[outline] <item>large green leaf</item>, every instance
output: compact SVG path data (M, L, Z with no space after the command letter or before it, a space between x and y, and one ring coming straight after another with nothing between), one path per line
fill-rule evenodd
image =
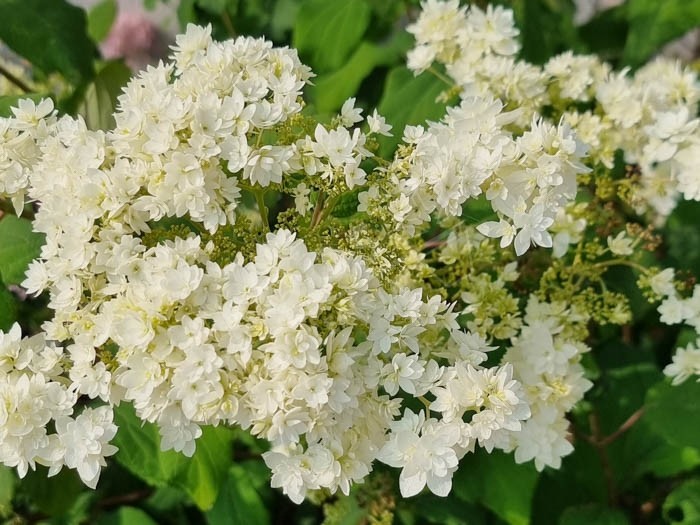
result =
M421 124L430 119L437 120L445 113L445 103L436 100L450 86L427 71L417 76L404 67L399 67L392 70L388 75L383 94L378 106L379 111L393 127L393 137L382 137L381 142L380 154L385 157L391 154L400 140L405 126Z
M667 523L682 525L697 525L700 521L700 479L695 478L687 481L679 486L668 495L663 505L663 514Z
M626 525L630 523L625 514L618 510L609 508L598 504L585 505L566 508L559 521L559 525Z
M174 451L160 451L160 439L157 427L149 423L144 423L138 418L130 405L123 404L115 410L115 420L119 430L113 442L120 449L115 458L128 470L151 485L158 486L170 485L182 488L202 510L212 508L231 462L231 450L232 432L224 427L204 427L202 437L197 440L197 448L194 457L188 458Z
M32 224L29 220L6 214L0 221L0 277L7 284L19 284L24 279L24 275L29 264L32 260L39 256L44 240L44 235L32 231Z
M249 523L264 525L269 524L271 520L269 512L262 497L256 488L254 478L248 467L249 463L232 464L228 472L228 476L213 507L206 514L207 522L211 525L245 525Z
M387 44L378 45L364 40L342 67L330 73L318 76L309 90L309 95L315 104L318 111L322 113L335 111L339 109L344 101L355 94L363 80L378 66L395 64L410 45L411 41L407 33L400 33Z
M668 442L680 447L692 447L700 450L700 402L700 383L690 379L679 385L673 386L668 382L664 381L659 383L649 390L647 395L646 412L645 418L659 434L663 436Z
M520 465L516 463L511 455L496 451L490 454L478 452L463 459L453 481L453 490L458 497L468 502L477 502L483 504L510 525L526 525L530 523L531 506L538 476L533 464L529 463Z
M232 461L232 443L233 439L232 432L226 427L203 427L203 435L197 441L197 449L192 458L185 458L183 467L172 480L172 484L181 488L188 493L198 507L203 510L211 509L223 484Z
M87 88L83 102L78 112L84 117L88 128L95 130L99 129L104 130L113 128L115 123L113 114L117 104L117 97L121 94L122 88L129 80L131 76L131 70L120 61L109 61L102 67L91 84Z
M93 59L97 52L93 42L88 36L85 11L70 4L65 0L0 0L0 39L10 47L46 73L59 72L74 84L79 84L91 78L93 74Z
M632 65L639 65L660 49L662 45L679 36L697 25L700 18L700 0L629 0L627 8L629 27L623 58L626 63Z
M307 59L310 66L318 73L332 71L339 68L343 64L360 42L369 24L371 10L368 4L363 0L305 0L297 15L293 33L293 46L298 49L301 55Z

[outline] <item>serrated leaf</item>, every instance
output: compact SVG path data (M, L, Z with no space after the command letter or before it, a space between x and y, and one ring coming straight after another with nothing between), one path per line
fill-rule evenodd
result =
M631 65L640 65L656 52L666 43L680 36L697 25L700 18L700 0L629 0L627 8L629 29L623 55L624 62Z
M369 24L371 9L364 0L305 0L301 6L297 16L293 32L293 45L303 57L308 57L307 63L318 73L336 70L343 64L360 42Z
M245 525L249 523L264 525L271 522L270 515L263 500L255 487L254 479L245 464L235 464L230 467L227 478L213 507L206 514L207 523L211 525Z
M679 385L674 386L665 381L658 383L647 392L645 418L652 427L670 443L680 447L692 447L700 450L700 403L700 383L690 379Z
M70 4L65 0L0 0L0 20L4 21L0 26L0 39L16 52L27 59L45 73L59 72L69 81L77 85L93 77L93 59L97 53L94 43L87 34L87 23L85 11Z
M378 110L393 127L392 131L393 137L380 137L380 155L385 158L393 152L402 137L405 126L410 125L424 124L427 120L437 120L444 114L446 104L435 99L449 87L444 82L427 72L415 76L406 67L397 67L388 74L382 97L378 105Z
M0 221L0 277L7 284L19 284L24 279L24 275L29 264L32 260L39 256L44 240L44 235L32 231L32 224L29 220L6 214Z
M117 14L117 4L116 0L103 0L90 9L87 16L87 30L89 35L95 43L99 43L107 37L115 19Z
M107 130L113 128L115 123L113 114L117 104L117 97L122 93L122 87L126 85L131 77L131 70L120 61L109 61L102 67L92 83L88 86L82 103L79 112L84 118L89 129L96 130Z
M700 479L695 478L687 481L672 491L667 497L663 505L663 514L667 523L682 525L697 525L700 521Z
M598 504L591 504L566 508L559 521L559 525L627 525L630 523L625 514L618 510L609 508Z

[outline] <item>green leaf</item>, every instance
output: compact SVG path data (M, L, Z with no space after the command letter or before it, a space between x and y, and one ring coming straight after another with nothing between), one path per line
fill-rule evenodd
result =
M527 525L530 521L531 507L533 496L539 475L532 463L519 465L515 463L513 456L496 451L490 454L479 452L468 456L463 459L453 481L453 490L458 497L468 502L479 502L483 504L510 525Z
M197 5L204 10L209 12L213 14L221 14L226 8L229 1L227 0L197 0Z
M84 117L88 128L95 130L107 130L113 128L115 124L113 113L117 105L117 97L121 94L122 90L131 77L131 70L120 61L109 61L102 67L91 84L87 88L84 99L78 112Z
M186 461L185 456L173 451L164 452L160 450L160 438L158 430L154 424L142 422L136 415L132 406L124 402L114 410L114 416L115 422L119 429L112 443L119 448L119 452L115 455L117 461L128 470L151 485L160 486L168 484L176 475Z
M663 504L663 514L667 523L685 525L697 525L700 521L700 479L695 478L687 481L678 487L669 494Z
M173 479L172 484L181 488L187 493L201 510L208 510L214 505L221 487L225 479L232 460L232 451L231 446L233 438L231 431L221 425L220 427L204 427L202 436L198 439L196 451L192 458L185 458L184 466Z
M13 469L5 466L0 466L0 518L9 516L12 511L12 500L14 496L17 482L17 477Z
M645 418L653 428L669 442L680 447L692 447L700 450L700 403L700 383L690 379L679 385L675 386L666 381L660 382L648 391L647 397Z
M8 117L13 116L11 109L13 107L17 107L18 101L24 99L28 98L38 103L43 99L48 97L48 95L38 94L24 94L22 95L8 95L0 96L0 117Z
M104 516L98 522L99 525L157 525L157 522L152 519L147 513L140 509L133 507L125 506Z
M577 31L573 24L574 5L568 0L513 0L513 8L517 24L521 31L520 37L522 44L521 56L528 61L537 64L542 64L555 55L577 45ZM556 28L556 30L543 30L543 28Z
M132 406L123 404L115 410L115 421L119 430L113 442L120 449L115 459L128 470L151 485L156 486L168 485L182 488L200 509L207 510L214 504L220 487L231 462L231 450L232 434L230 430L223 427L204 427L202 436L198 440L195 454L190 458L171 450L164 452L160 450L160 438L158 430L154 424L143 423L136 415Z
M675 38L679 37L689 30L696 26L700 17L700 0L629 0L627 8L629 27L629 31L625 45L623 59L625 63L636 66L641 64L659 50L661 46Z
M305 0L298 13L293 33L293 45L301 55L308 58L309 65L318 73L330 71L337 69L343 64L360 42L369 24L371 9L364 0Z
M88 12L87 19L87 31L89 35L95 43L99 43L107 37L116 17L118 8L116 0L104 0L97 4Z
M626 17L626 12L627 4L622 4L613 8L604 10L596 14L596 16L579 28L579 35L585 44L587 52L599 54L608 59L618 59L622 53L628 33L628 25Z
M32 224L29 220L6 214L0 221L0 276L6 284L19 284L24 279L24 275L29 264L32 260L39 256L44 240L44 235L32 231Z
M55 476L48 478L48 469L41 467L34 471L30 470L27 475L18 485L17 492L21 492L26 497L42 512L51 516L59 516L69 513L73 507L77 504L76 500L85 489L75 470L64 468ZM85 494L92 494L90 491Z
M322 113L337 111L348 98L355 94L363 81L377 66L395 64L410 46L411 40L407 33L401 32L387 45L377 45L366 41L362 42L343 66L331 73L318 76L309 90L309 95L315 104L318 111Z
M70 4L65 0L0 0L0 20L4 20L0 27L0 39L11 48L46 73L59 72L68 80L74 84L79 84L93 78L93 58L97 53L94 43L87 34L87 24L85 11Z
M618 510L609 508L598 504L585 505L572 507L567 508L563 513L559 522L560 525L626 525L630 523L625 514Z
M17 306L16 301L13 295L0 280L0 330L4 331L8 331L17 319Z
M382 97L378 105L378 110L393 127L392 132L394 137L381 137L380 142L380 155L386 158L393 152L400 140L405 126L410 125L423 124L427 120L437 120L444 114L446 104L435 99L450 87L427 71L415 77L406 67L397 67L388 74Z
M231 465L225 482L213 507L206 514L207 522L211 525L244 525L251 523L263 525L271 523L270 515L265 503L255 487L254 479L249 470L246 463Z

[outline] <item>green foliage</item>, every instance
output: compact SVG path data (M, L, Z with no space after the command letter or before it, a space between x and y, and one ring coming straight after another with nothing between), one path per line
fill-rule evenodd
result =
M663 507L663 514L667 523L683 525L694 525L700 522L700 479L695 478L685 482L673 490L668 496L664 502Z
M118 8L116 0L102 0L91 9L87 15L87 30L89 35L94 42L99 42L106 38L116 17Z
M221 489L219 496L214 505L206 514L207 522L211 525L244 525L248 523L254 523L262 525L271 524L271 517L261 492L269 491L266 474L261 478L254 468L260 463L252 462L245 462L231 465L226 479Z
M623 58L626 63L637 66L641 64L657 51L661 46L673 39L681 36L696 25L700 16L700 0L665 0L661 2L657 0L628 0L627 8L629 27L629 31L625 45Z
M0 245L2 249L0 253L0 276L6 284L18 284L24 280L25 271L32 260L39 256L44 240L43 235L32 231L32 224L29 220L6 214L0 221Z
M507 523L511 525L524 525L529 523L531 511L532 499L539 475L531 463L520 465L516 464L510 455L495 451L491 454L487 454L480 451L463 459L459 470L455 473L453 490L458 498L470 503L481 503Z
M559 522L560 525L587 525L591 524L602 525L626 525L630 523L626 516L622 512L599 505L586 505L567 508L563 513Z
M344 63L359 44L370 22L370 8L364 0L305 0L302 4L296 19L293 33L292 44L299 52L301 57L307 61L318 74L338 69Z
M646 418L649 422L668 442L680 447L691 447L700 450L700 427L697 423L700 419L700 383L689 380L679 385L673 386L667 381L658 383L648 391L646 403Z
M401 66L389 71L381 100L378 106L378 110L393 126L393 137L382 137L379 154L385 157L394 150L400 140L406 125L415 125L430 120L438 119L444 112L445 102L436 102L438 97L449 87L446 83L428 72L416 76L405 67Z
M221 427L216 428L210 427L203 429L203 436L197 440L197 448L195 454L190 459L174 451L160 451L160 439L157 428L151 424L141 424L132 407L125 404L115 410L115 420L120 429L113 442L121 450L116 459L131 472L152 486L164 486L169 485L183 489L200 509L207 510L213 506L232 460L232 432L228 429Z
M17 309L16 302L13 295L6 287L0 279L0 329L5 331L9 329L15 321L17 317Z
M152 519L147 513L140 509L128 506L123 506L117 510L102 517L99 521L99 525L157 525L157 522Z
M131 70L119 61L111 61L103 64L95 77L86 90L79 112L85 119L88 129L109 129L115 125L113 114L117 104L117 97L121 94L121 90L131 77Z
M87 32L87 23L85 11L70 4L65 0L53 0L49 2L42 0L0 0L0 20L6 21L0 24L0 39L15 51L40 69L45 73L59 72L76 85L91 79L94 74L93 59L96 55L96 49Z

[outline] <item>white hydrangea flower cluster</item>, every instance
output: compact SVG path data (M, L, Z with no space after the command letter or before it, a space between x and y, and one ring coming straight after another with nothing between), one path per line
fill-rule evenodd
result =
M677 385L693 376L697 376L700 382L700 285L696 285L691 296L683 299L678 293L674 284L675 273L672 268L667 268L651 277L648 281L653 292L663 299L657 310L661 315L660 320L667 325L686 324L692 327L698 335L697 341L688 343L685 348L678 348L672 357L672 362L665 367L664 374L672 378L672 384Z
M552 238L549 231L559 210L574 199L577 189L577 174L589 172L581 161L586 149L565 124L554 126L541 119L533 120L528 130L515 138L506 128L514 119L518 111L507 112L499 99L479 97L464 98L458 107L448 108L446 116L439 123L431 123L426 130L421 126L406 128L404 140L411 145L408 155L398 156L388 171L392 175L393 193L388 196L372 185L360 198L362 211L372 212L372 208L382 209L386 199L390 199L387 206L398 228L404 228L410 233L418 226L425 223L436 210L447 216L461 216L463 203L484 193L500 221L488 221L479 226L479 231L489 237L500 238L502 249L514 243L517 256L525 253L531 245L552 247Z
M584 375L584 370L580 362L582 354L590 350L583 342L572 340L563 329L578 314L564 303L543 303L533 296L528 301L523 328L503 357L503 361L513 365L515 378L525 385L526 398L533 415L524 423L521 432L513 432L509 434L510 443L503 448L515 451L515 459L518 463L534 460L537 469L541 470L546 466L560 468L562 457L574 450L569 438L569 422L565 416L593 385Z
M639 213L652 211L661 222L674 208L679 198L700 200L700 179L693 167L699 154L698 101L700 97L700 85L695 74L675 61L660 58L642 67L630 77L628 69L615 73L610 66L594 56L578 56L569 51L552 58L541 68L515 58L518 47L512 12L499 7L482 10L475 6L461 7L457 1L429 0L423 3L420 17L407 29L416 36L416 46L409 54L409 67L416 72L424 71L434 62L442 63L464 99L475 96L500 97L508 109L519 108L516 124L524 129L534 118L544 113L560 118L574 128L581 140L590 147L590 159L609 168L613 166L615 152L620 148L624 153L624 161L641 169L640 183L635 187L634 201ZM583 105L593 106L588 110L577 109Z
M112 422L113 415L110 407L84 408L77 417L73 417L78 399L77 391L64 377L65 368L70 365L61 348L47 342L42 334L21 340L20 326L16 323L8 333L0 333L0 460L5 466L15 467L20 476L24 477L30 467L34 469L37 463L49 467L49 476L58 473L64 465L77 470L84 483L94 489L99 479L101 467L106 464L104 458L115 453L118 449L108 443L116 433L117 428ZM46 428L52 424L55 430L50 433Z
M486 342L460 329L452 308L438 296L424 297L422 288L385 288L362 257L326 245L312 252L298 233L282 227L268 233L246 257L243 246L225 262L217 262L217 232L236 225L241 209L241 191L260 192L273 185L294 194L301 216L309 209L293 175L303 173L314 190L327 189L330 198L366 182L360 163L371 155L365 146L368 134L386 134L390 128L376 112L367 118L369 133L348 129L363 121L352 100L344 105L336 127L317 124L312 136L284 143L265 140L302 109L300 93L311 74L292 50L273 48L268 41L245 38L219 43L212 41L209 28L190 27L177 41L173 62L148 69L128 84L120 98L113 131L89 131L81 118L56 118L51 102L25 103L0 124L5 130L8 168L0 172L3 195L23 205L25 193L40 203L33 226L47 237L39 259L32 263L23 284L31 294L47 291L54 318L43 326L46 335L21 340L18 326L2 337L3 421L0 460L24 474L37 463L49 466L52 475L63 466L76 469L85 483L94 487L106 458L116 451L109 441L116 433L111 406L121 402L132 403L138 417L159 427L162 448L193 455L203 425L237 425L272 444L264 459L272 471L272 484L300 503L310 489L348 490L368 475L376 459L402 469L402 492L408 496L427 486L442 496L449 490L458 459L478 445L491 449L500 432L517 430L530 414L524 391L508 366L485 367ZM413 414L403 403L416 397L443 415L440 419ZM417 456L401 436L410 430L430 454ZM447 407L443 390L458 396L465 387L470 394ZM75 406L89 399L102 406L85 409L74 418ZM478 412L468 421L457 420L457 412ZM174 229L177 234L154 240L153 234Z

